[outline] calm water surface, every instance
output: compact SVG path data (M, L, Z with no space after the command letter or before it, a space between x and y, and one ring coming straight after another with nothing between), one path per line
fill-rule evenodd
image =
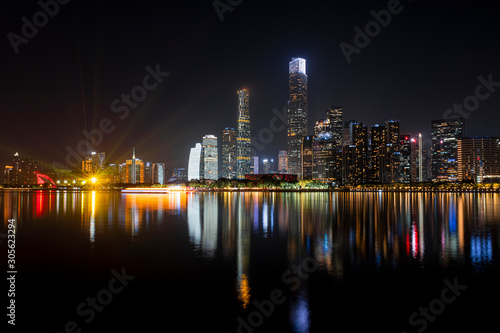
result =
M496 322L500 292L500 198L498 194L354 193L227 193L125 194L113 192L34 192L2 192L0 197L3 214L2 232L6 233L7 219L14 218L17 222L17 328L35 328L39 331L63 332L68 322L74 321L81 332L148 331L263 332L418 332L454 332L468 325L480 333ZM118 293L101 292L114 276L112 269L135 277ZM441 301L446 282L465 286L449 304ZM98 296L107 304L83 314L77 311L78 305ZM409 316L430 305L435 308L427 319L420 314L409 323Z

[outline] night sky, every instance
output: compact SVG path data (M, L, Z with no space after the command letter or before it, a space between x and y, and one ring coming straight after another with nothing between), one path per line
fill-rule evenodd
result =
M400 14L393 14L391 20L348 64L339 46L342 41L354 45L355 26L364 30L366 23L374 20L370 12L388 9L388 1L243 1L231 11L225 11L222 22L211 1L72 1L59 7L58 12L15 52L8 37L9 32L22 36L23 16L33 23L33 16L42 8L35 2L7 0L0 7L2 42L0 108L2 115L0 138L0 166L8 165L14 152L37 159L41 163L66 163L67 146L75 150L79 142L85 139L82 131L98 128L102 119L110 119L111 132L103 134L102 141L94 150L106 152L110 163L123 163L135 145L137 157L147 161L165 162L168 168L187 167L189 151L205 134L214 134L220 138L225 127L236 127L238 88L249 88L252 136L257 136L261 129L269 127L274 108L282 111L288 97L288 63L293 56L307 59L309 99L309 128L311 133L315 120L324 116L328 106L341 105L344 109L344 120L356 120L369 126L390 119L400 119L402 132L422 133L429 138L431 120L442 118L445 110L475 94L479 76L500 83L500 22L495 2L465 1L401 1ZM500 136L500 87L489 87L493 90L466 119L466 135ZM148 67L169 73L126 117L124 112L113 112L112 103L143 83ZM277 158L278 150L286 148L286 130L282 130L258 155L262 158ZM484 95L489 91L484 87L480 92Z

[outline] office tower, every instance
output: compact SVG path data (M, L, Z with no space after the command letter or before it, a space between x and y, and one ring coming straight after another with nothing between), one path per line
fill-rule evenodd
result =
M314 135L317 136L318 136L325 133L330 133L330 119L328 118L323 118L317 120L314 127Z
M86 156L82 161L82 167L81 171L90 173L93 172L93 163L92 156Z
M250 174L251 158L251 146L250 123L249 97L249 93L247 89L241 89L237 91L238 97L238 107L237 130L236 145L237 149L236 158L236 170L237 178L244 179L246 174Z
M133 151L132 159L126 160L125 171L125 183L129 183L133 184L144 183L144 162L140 159L135 158L135 148L134 146Z
M259 174L259 157L257 156L253 156L252 160L253 162L251 166L251 173L254 174Z
M332 133L333 145L336 150L341 150L343 145L343 110L341 106L334 106L327 109L327 116L330 121L330 132Z
M145 161L147 162L144 162L144 183L148 184L152 184L153 182L153 163L149 161Z
M202 160L202 147L201 143L196 143L194 148L191 148L189 157L188 168L188 180L198 180L202 178L201 169L200 171Z
M271 173L270 168L270 161L267 159L263 159L262 162L263 174L269 174Z
M301 175L302 169L301 165L302 137L307 136L308 128L308 118L307 87L306 60L301 58L293 58L289 65L289 96L287 112L288 114L287 140L288 162L288 173L291 174Z
M472 181L477 183L490 182L500 182L500 139L497 137L466 137L458 140L457 145L458 175L459 181Z
M352 120L348 121L347 120L344 124L342 135L343 139L343 146L348 145L352 145L353 143L352 138L351 127L353 123L357 123L356 121Z
M153 163L152 166L152 183L154 184L158 184L162 185L165 184L165 164L163 163Z
M417 166L418 174L417 181L419 182L423 182L424 180L424 169L423 171L424 166L423 147L423 142L422 135L420 132L418 135L417 147L418 147L417 163L418 167Z
M284 174L288 173L288 158L287 151L285 150L281 150L279 151L278 162L278 173L280 173Z
M454 181L458 180L458 169L457 154L458 140L462 138L464 134L464 118L458 118L434 120L431 124L432 150L431 156L432 170L432 179L438 181Z
M173 170L170 178L169 181L173 181L178 183L180 182L184 182L188 180L187 178L187 174L185 168L174 168Z
M370 137L370 159L369 164L370 170L370 174L369 178L370 182L374 182L383 183L386 173L386 148L387 150L386 139L387 135L386 126L377 124L371 126Z
M232 179L236 178L236 151L237 153L236 144L236 130L233 128L227 127L229 128L224 129L222 137L222 178Z
M20 184L21 180L20 178L21 176L21 166L22 168L21 161L21 157L20 157L18 152L16 152L13 157L11 179L10 183L12 184L10 185L16 185Z
M37 163L35 159L31 158L22 158L21 167L21 184L24 185L32 185L37 183L37 179L36 175L37 169Z
M398 177L398 181L404 183L410 183L412 180L412 172L415 168L414 167L414 150L412 144L412 140L415 141L410 133L400 134L400 141L399 145L400 155L399 168Z
M111 184L115 184L123 182L121 180L120 173L120 169L119 165L115 164L109 164L108 169L107 167L109 177L109 181Z
M319 134L314 136L313 141L313 174L312 179L324 181L331 181L336 179L336 175L335 154L336 150L334 147L334 141L332 137L331 132L323 132Z
M387 183L393 183L399 181L399 166L401 157L400 150L400 144L399 140L400 136L400 129L399 120L386 120L387 142L387 149L386 151L387 155L386 159L387 177Z
M105 167L105 152L99 152L101 153L93 152L92 152L90 158L91 156L93 172L95 172L99 170L103 170Z
M300 153L301 159L300 163L301 167L300 179L312 179L313 175L313 145L314 137L311 135L302 137L301 151ZM289 165L290 168L290 162Z
M350 137L352 144L344 146L342 152L342 177L343 183L347 185L364 183L368 181L368 131L366 125L351 120L349 128Z
M217 138L213 135L207 135L203 137L202 145L203 147L203 163L204 179L217 180L218 178L218 149Z

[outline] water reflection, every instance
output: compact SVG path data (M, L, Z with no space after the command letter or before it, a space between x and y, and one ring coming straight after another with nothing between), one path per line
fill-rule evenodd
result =
M341 281L347 271L365 270L395 270L400 264L435 265L442 268L468 266L478 274L490 268L498 257L500 214L499 194L417 193L228 193L123 194L112 192L72 192L50 191L14 192L1 193L0 201L4 214L4 228L10 218L16 219L20 228L40 223L81 221L82 232L88 236L90 248L100 241L100 236L106 233L122 232L130 237L130 241L141 241L141 234L169 222L172 215L182 224L194 255L210 261L220 259L235 265L234 284L235 295L242 309L248 309L258 289L253 269L265 258L257 247L261 244L269 246L265 255L271 258L277 253L286 253L286 267L299 266L306 257L314 257L320 271L326 272L333 281ZM308 332L310 325L311 312L308 282L304 281L297 290L290 292L288 300L291 326L298 332ZM184 238L180 237L175 240L181 243Z

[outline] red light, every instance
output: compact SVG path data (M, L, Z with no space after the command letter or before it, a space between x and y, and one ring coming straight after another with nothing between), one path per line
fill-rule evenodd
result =
M405 137L405 140L408 140L408 137Z

